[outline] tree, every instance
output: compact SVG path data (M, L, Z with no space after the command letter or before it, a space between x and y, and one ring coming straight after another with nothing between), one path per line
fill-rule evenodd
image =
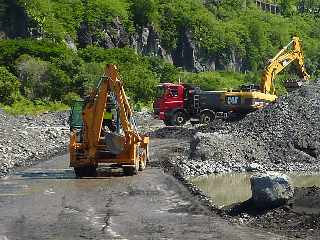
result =
M158 20L158 9L157 0L132 0L131 11L133 15L134 22L138 25L144 27L142 26L146 26L149 23L156 23Z
M280 4L282 15L287 16L292 16L296 14L297 12L297 1L295 0L281 0Z
M44 98L48 99L48 95L49 83L45 81L43 81L43 77L46 72L48 68L49 63L36 58L34 58L28 55L21 55L16 61L16 70L21 83L20 90L23 96L25 96L30 99L35 100L33 99Z
M17 59L16 64L16 69L19 78L21 82L21 94L32 100L38 99L55 100L61 100L63 95L67 93L70 88L71 82L70 78L60 69L55 66L49 62L42 60L38 58L34 58L28 55L22 55Z

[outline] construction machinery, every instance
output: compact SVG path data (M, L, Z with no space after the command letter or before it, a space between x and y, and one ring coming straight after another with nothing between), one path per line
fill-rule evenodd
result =
M92 177L96 176L96 169L99 164L109 164L121 167L126 175L130 175L137 174L138 170L143 170L146 166L149 154L149 138L139 134L135 125L131 108L124 90L123 84L119 77L116 65L106 65L105 73L100 80L97 86L85 100L75 102L71 112L70 123L71 132L69 149L70 153L70 166L74 168L75 173L77 177ZM107 105L113 105L117 116L115 118L117 129L114 133L103 128L103 119L105 110Z
M157 86L157 96L153 104L154 112L154 116L162 120L168 126L179 125L183 125L189 120L193 123L208 123L219 117L225 117L221 98L223 95L224 91L205 91L193 86L186 84L163 83L163 84Z
M284 82L285 87L289 90L295 89L301 86L303 82L307 81L310 77L307 73L304 64L304 56L300 39L297 37L293 37L291 42L277 53L269 62L262 74L260 86L257 86L253 84L245 85L241 86L239 90L233 90L226 92L224 96L225 106L229 111L237 113L243 114L260 109L272 102L276 100L274 81L278 73L279 73L291 63L294 62L297 66L301 80L297 81L288 81Z

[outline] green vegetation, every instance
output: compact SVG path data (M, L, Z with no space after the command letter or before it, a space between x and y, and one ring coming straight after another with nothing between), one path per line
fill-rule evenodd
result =
M2 102L8 104L12 103L18 93L19 86L19 82L18 79L5 68L4 67L0 67L0 102Z
M205 90L225 90L235 88L241 85L249 82L254 83L258 83L259 79L257 75L251 74L244 74L233 72L221 72L215 71L217 72L205 72L196 74L194 73L182 73L180 78L185 82L198 86Z
M69 106L66 105L62 103L58 102L40 101L42 100L31 101L27 99L23 98L21 98L10 105L0 104L0 108L4 109L7 112L14 115L26 114L31 115L36 115L40 113L52 111L64 111L69 109Z
M259 83L260 74L267 61L277 53L279 49L288 43L293 35L298 35L303 41L307 71L316 78L320 73L320 28L317 10L320 6L320 0L307 1L299 0L281 0L273 1L281 6L281 15L273 15L262 11L255 6L254 1L248 0L226 0L222 1L208 0L204 4L202 0L88 0L3 0L0 4L0 28L12 34L13 26L19 26L15 11L20 12L22 7L30 20L28 24L35 32L34 37L0 40L0 101L8 111L16 113L25 109L37 109L33 112L49 109L62 108L71 101L87 94L95 85L102 74L106 63L117 63L129 97L136 103L138 108L149 104L153 97L155 84L170 81L177 82L179 80L197 85L208 90L217 90L227 88L235 88L241 84L250 82ZM186 32L190 35L202 62L214 61L218 72L188 73L157 57L140 55L128 46L118 49L103 49L99 43L106 37L105 32L109 25L122 23L127 34L140 33L143 27L152 25L159 34L162 46L169 52L175 50L184 40ZM93 39L92 44L83 48L78 41L78 32L84 26ZM276 83L279 94L284 92L281 83L283 76L291 76L294 71L289 67ZM64 42L69 38L79 47L77 51L69 49ZM236 68L235 63L241 66ZM40 36L42 40L35 39Z

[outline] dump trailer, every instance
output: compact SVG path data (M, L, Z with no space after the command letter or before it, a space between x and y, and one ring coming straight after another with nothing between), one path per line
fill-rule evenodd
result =
M300 78L298 81L286 81L284 84L288 91L298 88L302 85L302 83L307 81L310 77L306 71L304 64L304 56L300 39L297 37L293 37L292 41L275 55L275 57L269 61L262 74L259 87L253 84L243 85L237 90L233 90L227 91L224 95L224 104L226 109L230 112L244 114L263 108L267 105L275 101L278 98L275 94L274 80L277 75L292 62L297 65Z
M75 173L77 177L92 177L96 176L96 169L99 164L112 164L123 168L124 173L127 175L137 174L138 170L143 170L146 166L149 154L149 138L139 134L135 125L131 108L124 90L123 84L119 76L116 65L111 64L106 66L105 73L100 80L97 87L91 92L90 96L86 97L83 101L77 101L72 108L70 120L70 127L71 131L69 148L70 154L70 166L74 168ZM115 132L105 129L103 125L103 120L106 106L114 106L116 114L115 120L117 127Z
M187 84L182 84L164 83L157 86L157 96L153 104L155 118L162 119L166 126L183 125L189 120L192 122L208 123L219 117L223 117L226 112L223 108L223 91L204 91L197 87Z

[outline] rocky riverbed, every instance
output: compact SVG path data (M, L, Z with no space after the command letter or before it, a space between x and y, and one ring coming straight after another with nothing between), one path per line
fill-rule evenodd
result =
M52 113L48 113L37 116L16 116L9 115L0 109L0 176L3 176L16 167L27 166L38 160L47 158L54 155L62 152L66 150L69 139L69 130L67 121L69 114L68 112Z
M319 235L319 208L317 200L319 196L319 188L313 188L297 189L294 198L288 205L265 212L256 212L252 209L244 208L248 202L241 203L223 210L215 208L215 204L191 183L187 180L189 177L212 173L227 172L277 170L318 170L319 152L319 96L320 92L319 85L315 83L280 99L279 102L263 110L251 114L239 122L231 122L217 121L208 126L199 126L186 125L182 127L165 127L161 121L153 119L152 114L146 112L136 113L135 116L137 127L141 133L145 133L154 138L163 138L173 140L173 143L159 154L165 155L164 168L173 170L173 174L178 176L181 181L208 206L221 215L232 222L249 225L254 227L268 229L290 237L313 237ZM43 114L36 117L25 116L13 117L0 110L0 174L3 176L16 167L29 165L39 160L58 153L67 148L69 138L68 112ZM312 213L304 212L311 207Z

